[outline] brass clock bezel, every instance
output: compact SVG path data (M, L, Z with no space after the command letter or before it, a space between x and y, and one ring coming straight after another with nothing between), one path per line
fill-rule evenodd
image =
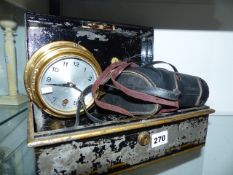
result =
M95 72L97 78L102 71L99 64L91 52L84 47L79 44L73 42L67 41L57 41L52 43L45 45L35 52L29 60L25 68L24 77L24 81L25 87L30 99L40 108L47 113L53 116L60 118L71 118L75 116L75 111L65 111L57 110L48 105L43 99L40 93L40 81L42 76L46 69L50 64L59 60L72 57L76 57L88 63L92 67ZM94 99L91 99L88 103L86 107L87 109L91 107L94 103ZM83 112L83 110L80 111Z

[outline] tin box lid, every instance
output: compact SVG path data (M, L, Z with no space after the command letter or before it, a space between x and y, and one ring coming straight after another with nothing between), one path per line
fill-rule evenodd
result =
M126 61L130 60L139 64L145 64L153 60L153 28L151 27L138 26L122 24L116 24L108 22L93 21L74 18L45 15L30 13L26 13L25 17L26 23L27 48L28 58L29 58L40 48L45 45L55 41L71 41L79 44L83 46L88 49L101 64L102 69L106 68L109 65L112 58L115 57L119 58L121 60Z

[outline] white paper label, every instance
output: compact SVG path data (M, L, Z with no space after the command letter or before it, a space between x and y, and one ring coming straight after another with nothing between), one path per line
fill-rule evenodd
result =
M169 143L168 142L168 131L166 131L168 130L157 133L151 134L152 148L157 147L161 145Z
M42 88L41 89L41 94L45 94L52 93L53 92L53 88L50 86L46 86Z

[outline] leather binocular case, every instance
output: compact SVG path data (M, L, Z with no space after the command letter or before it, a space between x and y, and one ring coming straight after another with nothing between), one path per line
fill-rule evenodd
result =
M101 108L125 115L131 116L138 115L152 115L161 112L167 112L174 111L180 108L189 108L204 105L208 98L209 94L209 89L207 83L202 79L198 77L180 73L177 70L174 65L161 61L156 61L140 67L134 63L120 62L110 65L99 77L92 87L92 92L96 97L97 90L101 89L104 91L104 95L99 98L95 98L95 104ZM164 63L170 65L174 71L170 71L163 68L155 68L154 64Z

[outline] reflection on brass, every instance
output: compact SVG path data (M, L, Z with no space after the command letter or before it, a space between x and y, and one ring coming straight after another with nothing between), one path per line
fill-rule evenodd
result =
M151 139L150 140L150 136L149 132L145 131L143 132L142 132L139 134L137 139L139 144L142 146L148 145L149 144Z
M94 29L103 30L115 30L115 25L103 24L104 23L99 24L101 23L89 22L91 23L88 23L84 25L82 25L82 28Z
M119 59L117 57L113 57L111 60L111 63L119 62Z
M69 141L85 139L100 136L117 133L122 132L124 132L136 129L140 129L153 126L156 126L169 123L202 116L203 117L208 117L209 113L214 113L214 109L202 109L204 110L195 111L184 113L178 114L174 117L170 117L154 119L149 119L142 122L138 122L123 124L115 126L102 127L94 129L82 131L74 131L70 133L66 134L60 134L40 137L35 138L34 135L34 130L30 128L33 127L33 117L32 110L29 110L29 123L28 146L31 147L35 147L48 145L53 144L68 142ZM48 132L43 132L46 133L50 133Z
M76 43L67 41L58 41L46 45L42 47L34 53L28 62L25 68L24 77L24 81L25 87L30 99L42 109L47 113L54 116L62 118L66 118L73 117L76 111L77 110L67 112L59 111L51 107L43 101L43 99L40 93L40 82L43 73L47 67L51 62L56 61L65 57L77 57L83 60L89 64L94 70L97 76L101 73L101 68L99 64L96 60L92 53L82 46ZM92 98L87 104L87 108L91 107L95 101Z

